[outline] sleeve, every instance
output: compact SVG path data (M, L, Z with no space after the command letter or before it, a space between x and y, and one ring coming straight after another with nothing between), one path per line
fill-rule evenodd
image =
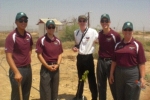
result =
M14 42L12 36L13 35L8 35L5 41L5 52L7 53L9 53L7 52L12 53L14 49Z
M59 50L60 54L63 53L62 43L60 41L60 52Z
M43 51L43 47L41 43L41 38L39 38L36 43L36 52L38 53L42 53Z
M144 54L144 49L141 43L139 43L139 47L137 59L139 64L145 63L146 61L145 52Z
M30 34L31 37L30 46L33 46L33 40L31 35Z
M116 39L116 43L120 42L121 41L121 37L119 33L117 33Z

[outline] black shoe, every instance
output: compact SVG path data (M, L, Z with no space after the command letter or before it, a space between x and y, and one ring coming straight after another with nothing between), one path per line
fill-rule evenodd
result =
M75 97L71 100L84 100L84 96L81 97L77 99L77 97Z

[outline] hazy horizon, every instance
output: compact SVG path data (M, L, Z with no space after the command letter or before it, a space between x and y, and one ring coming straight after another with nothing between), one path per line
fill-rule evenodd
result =
M111 22L111 26L112 28L116 27L118 31L121 30L123 23L127 21L131 21L133 23L134 29L134 30L138 30L143 31L143 27L145 31L150 31L150 20L149 22L150 16L150 0L130 0L126 1L118 0L92 0L94 1L88 0L60 0L62 1L56 0L55 1L49 0L43 0L45 1L39 0L40 1L32 0L23 0L25 1L17 0L10 0L12 1L4 0L0 0L0 30L7 30L11 29L15 26L14 21L15 23L15 17L18 12L25 12L29 18L28 27L30 29L34 29L32 30L38 29L38 26L36 25L40 18L55 18L60 21L66 20L70 21L72 18L76 18L80 15L83 14L87 15L87 12L90 12L90 19L91 27L95 28L99 26L100 22L100 16L105 13L109 14L110 16Z

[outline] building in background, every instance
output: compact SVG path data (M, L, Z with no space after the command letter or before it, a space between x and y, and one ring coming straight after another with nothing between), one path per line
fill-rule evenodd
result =
M46 32L46 25L45 25L47 21L48 20L53 20L55 22L56 26L56 28L55 35L58 36L58 31L61 31L63 28L63 24L59 21L56 19L48 19L50 18L46 19L39 19L39 22L36 24L39 25L39 37L43 36Z

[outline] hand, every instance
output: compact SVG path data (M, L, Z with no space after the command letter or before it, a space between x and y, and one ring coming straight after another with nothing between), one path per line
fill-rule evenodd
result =
M74 47L71 49L75 52L78 52L78 48Z
M140 78L141 86L141 88L145 88L145 82L144 78Z
M48 70L53 71L55 71L54 66L55 65L48 65Z
M99 40L97 39L93 42L95 43L99 43Z
M112 75L110 75L109 80L110 84L113 84L114 80L114 76Z
M57 70L59 66L60 65L57 64L53 65L54 70Z
M22 74L21 76L20 72L19 72L15 74L14 78L17 82L21 82L22 80Z

